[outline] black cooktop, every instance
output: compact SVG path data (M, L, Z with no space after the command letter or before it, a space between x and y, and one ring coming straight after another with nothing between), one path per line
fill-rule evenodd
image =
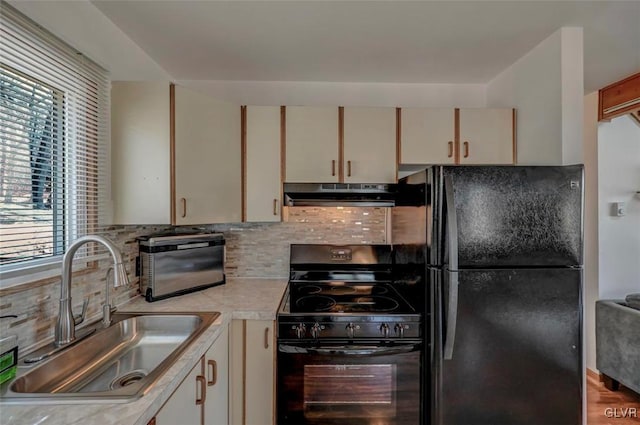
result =
M333 281L310 282L290 282L289 289L289 313L309 313L313 314L333 313L408 314L416 312L389 282L375 282L365 283L361 282Z

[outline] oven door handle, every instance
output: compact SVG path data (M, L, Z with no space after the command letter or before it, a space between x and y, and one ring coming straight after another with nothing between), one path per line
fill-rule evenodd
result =
M325 347L309 347L281 344L279 344L278 349L281 353L296 354L331 355L364 356L374 356L393 355L412 352L420 350L422 343L419 343L385 347L373 346L347 346Z

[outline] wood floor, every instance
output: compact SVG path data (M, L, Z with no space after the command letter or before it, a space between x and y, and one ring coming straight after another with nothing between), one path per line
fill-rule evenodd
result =
M587 373L587 425L636 425L640 424L640 395L637 394L621 385L619 391L614 392L607 390L597 377Z

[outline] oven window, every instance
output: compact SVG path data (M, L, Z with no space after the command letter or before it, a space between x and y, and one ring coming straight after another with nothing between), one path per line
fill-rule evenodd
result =
M304 389L303 393L304 415L307 419L360 418L391 418L396 416L396 364L391 364L334 364L330 365L304 365Z

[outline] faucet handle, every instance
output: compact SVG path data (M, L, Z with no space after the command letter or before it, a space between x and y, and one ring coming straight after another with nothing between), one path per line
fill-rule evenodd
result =
M75 325L79 325L80 324L84 321L87 309L91 296L89 295L84 299L81 313L78 315L74 315L73 319Z

